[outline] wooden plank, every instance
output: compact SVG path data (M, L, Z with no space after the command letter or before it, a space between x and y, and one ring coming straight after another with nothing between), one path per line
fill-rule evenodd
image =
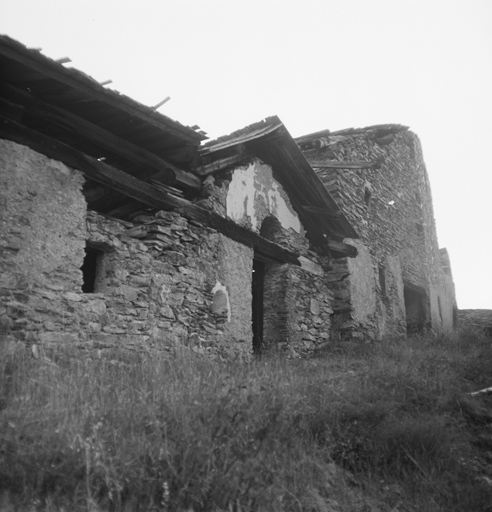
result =
M218 231L229 238L248 246L276 261L300 265L298 255L266 239L226 218L220 216L214 212L199 207L184 199L174 197L164 192L155 190L152 186L125 173L78 151L55 140L25 127L19 123L0 116L0 137L25 145L51 158L58 160L75 169L79 170L92 179L147 205L159 209L179 208L179 212L186 218L199 222Z
M373 168L377 168L380 166L380 162L374 161L360 161L348 162L330 161L310 160L311 167L318 168L343 169L356 169Z
M199 191L201 187L201 179L188 172L184 171L141 147L127 140L121 138L104 129L61 108L41 102L28 93L4 83L0 83L0 94L8 100L24 107L33 118L33 122L51 122L65 132L69 138L73 140L72 146L77 147L77 139L85 139L101 148L101 155L108 151L119 156L135 165L135 170L125 169L131 174L137 177L145 179L151 178L172 185L179 185Z
M229 238L252 248L259 253L264 255L273 260L283 263L291 263L300 266L299 258L297 254L282 247L237 224L230 219L224 218L212 211L204 209L195 205L192 205L185 208L181 208L177 211L184 217L203 224L216 230Z
M197 143L207 138L202 135L161 114L156 113L150 108L143 105L128 97L100 86L97 82L76 69L66 68L50 59L34 51L29 50L19 43L5 36L0 36L0 56L9 59L14 63L28 68L30 72L34 72L86 94L89 98L99 101L118 110L141 120L182 140L186 140L193 143Z
M248 155L243 153L244 154L238 154L223 158L217 160L209 163L200 165L193 170L202 176L207 176L213 173L227 168L236 165L243 164L249 158Z
M138 201L159 209L166 209L191 205L192 203L184 199L175 197L162 191L158 191L151 185L111 166L49 137L24 126L19 123L0 116L0 137L28 146L51 158L58 160L75 169L79 170L92 179Z
M342 215L342 211L335 209L324 208L312 206L302 206L303 210L310 214L318 216L326 217L331 218L340 218Z
M356 257L358 253L357 248L343 242L334 240L328 239L327 244L331 252L333 252L336 257Z

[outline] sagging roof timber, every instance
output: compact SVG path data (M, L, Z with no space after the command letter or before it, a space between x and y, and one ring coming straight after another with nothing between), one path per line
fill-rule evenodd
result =
M80 71L67 68L5 36L0 37L0 135L25 145L82 171L88 178L85 190L90 207L102 213L121 212L127 214L147 206L163 209L185 208L184 217L202 216L210 227L222 227L230 232L228 236L253 247L264 246L267 241L252 233L242 233L242 228L224 224L224 219L195 205L190 201L201 187L200 169L195 166L199 144L205 136L129 98L107 89ZM287 166L283 181L308 229L315 246L322 248L329 254L330 240L326 240L325 233L316 228L317 221L312 219L312 212L303 209L313 198L319 207L328 207L318 216L336 242L333 255L355 256L355 249L339 241L345 236L358 236L342 214L332 214L338 207L321 183L278 118L273 118L271 123L259 123L256 131L244 132L241 140L224 137L222 146L215 145L215 152L233 146L232 152L242 152L246 144L275 169ZM298 256L273 244L276 248L266 248L266 254L275 260L301 264ZM276 147L277 139L283 142Z
M329 130L324 130L305 135L295 138L296 142L305 153L311 150L330 146L334 145L350 136L360 136L369 138L383 144L390 138L396 134L409 129L408 126L397 124L382 124L378 125L374 125L362 128L352 128L344 129L332 132ZM345 164L349 164L352 162L338 162L341 164L339 168L354 168L352 167L345 167Z
M199 145L206 137L192 128L187 127L125 96L106 88L78 70L66 68L61 64L5 36L0 36L0 113L9 119L91 156L101 160L148 182L155 181L164 186L176 187L178 196L191 198L201 190L201 178L188 170L196 156ZM92 180L88 180L84 188L90 207L103 213L108 213L124 206L128 208L128 197L110 188L104 189ZM170 207L174 206L173 189L169 189ZM135 209L143 208L143 204L135 203Z
M322 183L296 143L278 117L273 116L228 135L207 143L200 151L202 165L197 168L198 173L205 175L221 171L239 164L254 156L271 166L275 176L287 192L294 208L297 212L313 245L326 254L331 254L336 257L356 257L357 251L353 246L343 243L343 238L358 238L358 234L346 218L331 195Z
M235 223L230 219L222 217L214 212L200 207L187 200L171 196L149 184L124 172L49 137L28 128L10 119L0 116L0 137L25 145L51 158L61 161L70 166L81 171L87 176L104 185L108 185L120 192L142 204L158 209L177 208L183 217L199 222L220 232L238 242L253 248L261 254L274 261L292 263L313 273L312 263L299 255L280 246Z
M27 49L24 45L6 36L0 36L0 67L4 79L8 78L9 83L23 90L29 89L36 97L52 105L60 107L115 133L117 132L125 138L157 152L164 150L178 148L188 143L194 147L207 137L191 128L185 126L124 95L104 87L81 71L65 67L61 64L43 55L39 51Z

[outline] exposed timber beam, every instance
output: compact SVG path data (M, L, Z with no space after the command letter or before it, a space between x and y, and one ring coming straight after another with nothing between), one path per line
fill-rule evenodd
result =
M54 139L33 130L15 121L0 116L0 137L25 145L51 158L61 161L71 167L79 170L95 181L111 188L143 203L159 209L167 209L191 205L192 203L182 198L178 198L160 190L147 183L81 152Z
M9 75L9 81L17 81L22 74L22 69L26 69L26 78L28 82L37 79L43 80L48 79L53 80L84 95L91 101L99 101L123 112L183 140L188 140L191 144L207 138L186 127L161 115L131 99L112 90L106 89L95 81L76 70L66 68L45 56L27 49L20 44L5 36L0 36L0 56L12 62L11 67L15 67L15 74L6 66L4 67L5 75Z
M329 239L327 241L327 245L331 252L336 253L336 257L356 257L358 253L357 248L343 242Z
M57 132L64 134L62 142L66 142L75 148L83 139L100 148L101 152L100 156L106 156L115 155L133 164L133 168L127 167L126 172L144 180L152 179L161 181L169 185L178 185L197 190L201 189L201 179L197 176L180 169L149 151L63 109L43 102L35 98L30 94L5 83L0 83L0 96L5 98L0 106L1 110L13 111L14 108L23 109L22 122L28 126L48 124L57 128Z
M248 157L247 153L242 153L219 159L209 163L197 166L194 170L201 176L205 176L209 175L213 173L244 162Z
M29 147L51 158L58 160L75 169L79 170L91 179L153 208L164 209L176 208L183 217L199 222L208 227L215 229L226 236L253 249L275 261L294 264L312 272L312 268L318 268L301 263L297 254L282 247L237 224L230 219L225 218L212 211L204 209L185 199L175 197L155 188L149 184L47 136L37 132L15 121L0 116L0 137Z
M342 211L335 209L324 208L312 206L302 206L303 210L312 215L320 216L324 217L333 218L340 218L342 215Z
M320 168L343 169L352 169L375 168L379 168L381 163L378 161L360 161L348 162L330 161L308 160L313 168Z
M293 252L282 247L237 224L232 220L222 217L214 212L200 207L196 205L192 205L178 210L183 217L193 220L211 228L215 229L226 236L236 241L252 248L256 251L276 261L283 263L291 263L300 266L299 256Z

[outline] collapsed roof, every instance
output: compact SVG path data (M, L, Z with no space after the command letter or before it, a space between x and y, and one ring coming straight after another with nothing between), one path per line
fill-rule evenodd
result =
M203 177L247 157L256 156L272 167L276 177L288 193L313 245L323 252L337 256L355 256L355 249L341 242L345 238L356 238L357 234L322 183L285 127L276 116L200 147L206 136L196 129L185 126L115 91L108 89L85 74L42 55L38 50L30 49L6 36L0 36L0 137L22 144L82 171L86 177L84 192L89 208L99 212L122 218L137 210L148 207L162 209L184 208L187 215L216 226L251 244L251 237L245 233L239 236L226 219L217 219L212 212L205 212L193 203L199 196Z

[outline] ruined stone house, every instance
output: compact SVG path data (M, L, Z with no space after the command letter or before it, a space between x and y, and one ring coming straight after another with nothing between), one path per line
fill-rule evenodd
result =
M447 251L438 247L429 181L418 137L405 127L398 125L381 125L360 129L351 129L334 132L324 131L301 137L297 141L322 182L333 196L359 235L359 239L346 241L358 249L357 259L337 259L328 278L333 280L336 310L340 313L337 323L341 337L379 339L386 335L451 330L457 322L457 307L449 257Z
M5 339L49 348L63 344L87 350L105 351L122 346L133 350L166 349L185 343L194 351L224 357L243 358L272 347L293 356L309 354L335 337L375 337L429 327L439 328L451 326L454 303L451 275L441 270L427 180L416 136L397 127L372 128L361 132L313 135L295 141L275 116L205 145L203 131L185 126L98 83L81 72L66 67L6 37L0 37L0 328ZM391 210L390 200L412 213ZM387 144L380 142L390 134L395 140ZM365 167L349 167L360 159Z

